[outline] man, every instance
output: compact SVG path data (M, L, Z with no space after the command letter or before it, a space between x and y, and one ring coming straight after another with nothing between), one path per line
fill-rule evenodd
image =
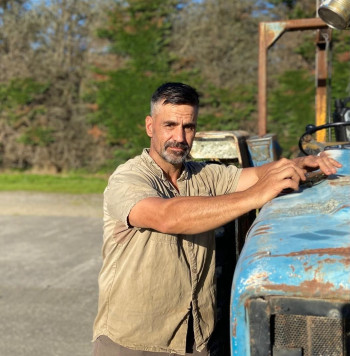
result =
M215 251L213 230L252 210L259 208L286 189L298 190L299 180L305 180L305 170L321 169L326 174L335 173L340 164L323 154L317 157L310 156L291 160L284 159L259 167L240 169L235 167L186 161L192 145L196 130L199 102L197 92L190 86L179 83L166 83L156 90L151 99L151 115L146 117L146 131L150 139L150 149L119 167L110 178L104 197L104 228L103 265L99 279L99 310L94 324L95 356L182 355L209 355L207 344L215 325Z

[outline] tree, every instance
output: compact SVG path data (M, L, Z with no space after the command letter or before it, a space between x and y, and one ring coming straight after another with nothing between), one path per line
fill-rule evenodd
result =
M149 99L156 86L161 85L164 81L175 80L176 76L171 73L171 57L168 50L168 43L172 25L170 21L171 14L178 11L182 1L174 0L155 0L151 2L146 0L131 0L116 3L115 9L111 12L108 26L100 30L100 37L110 40L110 51L119 57L122 66L113 70L104 71L102 67L95 69L100 73L107 76L105 81L99 82L96 97L99 109L95 116L95 122L104 124L108 129L108 135L110 144L115 146L116 163L120 163L132 156L139 153L141 148L149 145L144 129L144 118L149 112Z
M198 70L204 78L217 87L231 89L236 88L241 85L256 83L258 44L258 27L259 17L253 15L256 9L254 1L203 0L202 2L189 4L174 21L173 42L173 49L177 56L181 58L185 66Z
M10 0L0 2L0 84L16 77L28 76L30 72L28 66L33 57L33 50L30 45L32 37L33 29L35 32L36 26L31 16L32 12L29 10L28 1L18 0Z
M94 149L92 145L100 143L88 133L91 126L85 120L88 110L82 101L82 90L88 64L90 45L96 19L103 15L100 6L89 0L53 0L43 2L30 6L24 1L11 1L3 2L0 25L1 29L0 50L1 63L5 66L0 84L0 99L3 105L0 117L3 138L0 153L3 166L22 168L32 168L58 171L81 167L85 165L96 166L106 157L98 151L105 151L103 144Z

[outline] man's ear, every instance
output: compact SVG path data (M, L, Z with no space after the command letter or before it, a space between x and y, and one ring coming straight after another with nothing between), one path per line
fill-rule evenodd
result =
M145 122L146 132L149 137L152 138L153 126L153 119L150 115L146 116Z

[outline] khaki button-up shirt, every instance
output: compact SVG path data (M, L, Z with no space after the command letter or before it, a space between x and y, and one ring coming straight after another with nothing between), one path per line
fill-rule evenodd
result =
M174 235L161 233L153 230L131 227L128 223L128 215L135 204L141 200L150 197L171 198L177 196L214 196L235 192L241 170L233 166L228 166L195 162L186 162L178 183L179 193L166 178L160 168L148 154L148 150L144 150L142 154L118 167L111 177L104 194L104 227L103 264L99 278L99 307L94 326L94 339L101 335L105 335L115 342L127 348L147 351L185 354L188 316L192 309L194 324L194 333L197 350L203 350L214 328L215 320L216 287L215 282L215 241L213 231L194 235Z

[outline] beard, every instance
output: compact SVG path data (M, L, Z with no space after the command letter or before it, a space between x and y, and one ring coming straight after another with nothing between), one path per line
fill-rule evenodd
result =
M190 149L189 145L183 143L179 143L175 141L169 141L165 143L164 148L161 153L161 157L167 162L175 165L184 163L189 154L190 150ZM180 148L184 151L180 152L172 152L174 151L168 152L167 149L168 147Z

